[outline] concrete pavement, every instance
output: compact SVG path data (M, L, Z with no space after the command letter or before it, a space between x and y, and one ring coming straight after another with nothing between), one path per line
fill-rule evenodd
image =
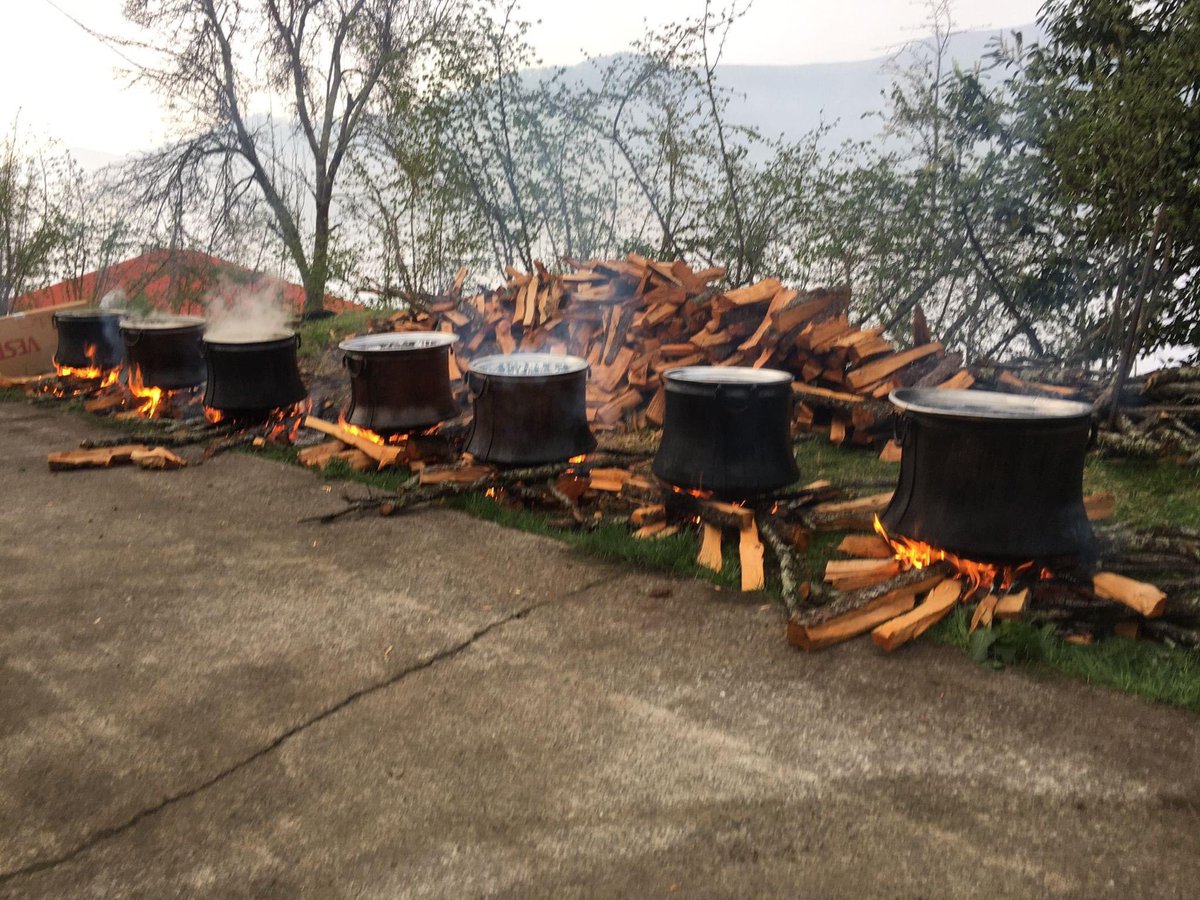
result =
M806 657L785 646L781 610L761 599L598 563L553 542L442 510L318 526L297 520L342 504L317 477L295 468L235 453L180 472L107 471L49 474L44 456L98 432L81 418L0 402L0 623L0 896L177 896L459 897L464 896L1194 896L1200 877L1200 733L1196 716L1083 685L981 670L955 652L923 642L886 657L865 641Z

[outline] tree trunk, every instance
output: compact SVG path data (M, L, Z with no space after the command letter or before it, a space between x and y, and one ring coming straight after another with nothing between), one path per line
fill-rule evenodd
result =
M1126 337L1122 349L1117 371L1111 387L1111 397L1108 412L1108 421L1111 428L1116 429L1120 413L1120 403L1121 393L1127 378L1140 343L1140 336L1142 328L1142 314L1153 270L1159 238L1165 221L1166 210L1165 205L1158 209L1146 251L1146 255L1131 311Z

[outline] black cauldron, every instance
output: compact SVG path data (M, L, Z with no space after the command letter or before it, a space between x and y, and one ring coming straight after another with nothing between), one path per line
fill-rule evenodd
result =
M597 445L586 420L586 400L587 362L579 357L531 353L483 357L471 363L466 378L473 399L474 415L465 450L480 460L503 464L533 465L560 461L589 452Z
M351 377L351 400L345 416L347 423L382 434L388 434L425 429L457 415L459 410L452 394L449 373L449 349L459 339L455 335L438 332L411 332L361 336L341 342L338 347L343 353L343 363Z
M235 418L263 418L271 411L292 406L305 398L308 392L299 374L297 356L300 340L296 333L286 333L248 340L224 340L204 339L203 350L207 366L207 380L203 404Z
M57 350L54 355L55 364L62 367L112 369L122 364L125 354L120 331L121 313L114 311L95 309L61 310L53 314L52 320L58 336Z
M673 369L665 372L665 416L662 440L651 469L661 479L680 488L709 491L722 498L739 499L763 494L789 485L798 478L790 431L792 405L791 376L785 371L758 368L697 366Z
M1094 535L1086 514L1082 492L1084 460L1093 432L1092 407L1086 404L989 392L907 388L893 391L889 399L902 412L897 431L903 453L898 487L881 520L889 532L924 542L971 560L1012 564L1061 561L1090 567L1098 558Z
M132 378L145 387L155 387L165 390L175 390L195 387L204 382L206 374L203 346L204 320L198 317L175 316L163 318L125 319L120 326Z

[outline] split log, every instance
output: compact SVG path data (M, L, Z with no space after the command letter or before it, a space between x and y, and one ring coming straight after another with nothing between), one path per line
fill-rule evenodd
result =
M112 447L60 452L48 454L47 459L50 471L56 472L92 468L104 468L131 463L133 454L139 452L147 452L150 448L142 444L129 444Z
M938 341L895 354L866 364L849 372L846 377L846 384L855 389L861 389L891 375L902 368L933 354L940 353L944 347Z
M891 559L894 555L894 550L882 537L876 534L852 534L845 537L837 547L836 551L855 558L864 559Z
M900 573L900 562L891 557L883 559L867 559L831 560L827 563L824 574L825 581L830 582L836 590L845 591L868 587L889 580Z
M764 562L764 547L760 540L755 520L751 518L748 524L741 529L739 535L739 554L741 574L741 590L745 592L761 590L765 587Z
M380 470L396 466L404 452L402 447L376 443L364 437L358 436L339 426L313 416L307 416L304 421L305 427L325 434L360 450L376 461Z
M1016 619L1024 612L1030 593L1029 589L1024 589L1017 592L1008 594L1000 598L996 603L993 609L993 616L997 619Z
M1153 585L1148 584L1110 572L1101 572L1093 577L1093 589L1098 596L1119 602L1135 610L1148 618L1154 618L1162 615L1166 604L1166 594Z
M994 593L989 593L979 602L972 616L969 628L969 632L973 633L979 626L990 627L992 623L995 609L999 598Z
M943 563L921 570L911 570L883 583L842 595L825 605L805 610L791 617L788 624L788 639L790 643L809 649L818 649L865 632L886 619L871 619L860 615L892 604L905 597L912 603L916 595L931 589L948 577L951 568Z
M720 528L704 520L701 524L702 532L702 539L699 553L696 560L698 564L715 572L721 572L723 565L722 542L722 532Z
M186 460L164 447L159 446L148 450L134 450L131 454L130 458L133 463L141 468L151 470L173 470L186 467Z
M953 609L959 598L963 587L957 580L944 580L934 587L922 603L907 613L903 614L876 627L872 632L872 641L879 647L889 652L923 633L943 618Z

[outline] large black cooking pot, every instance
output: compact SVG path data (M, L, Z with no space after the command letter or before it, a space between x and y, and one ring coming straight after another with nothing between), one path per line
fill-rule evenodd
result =
M720 497L739 499L764 494L793 483L798 477L790 433L792 403L791 376L785 371L758 368L697 366L673 369L665 372L665 417L661 444L652 466L653 472L664 481L681 488L709 491Z
M438 332L411 332L360 336L339 343L344 363L351 377L351 400L345 417L348 423L383 434L413 431L428 428L458 414L458 407L453 398L449 375L449 349L458 339L455 335Z
M205 381L206 367L203 352L204 319L198 317L174 316L161 318L127 319L122 322L120 328L132 377L140 382L142 386L171 390L196 387Z
M287 408L303 400L309 394L299 374L297 356L300 340L296 333L286 333L239 341L204 339L204 356L207 363L207 379L203 405L234 417L264 416L272 410Z
M485 356L472 362L467 373L467 381L473 397L474 415L465 450L479 459L500 464L534 465L559 461L590 452L597 445L586 420L586 384L589 366L582 358L539 353Z
M52 321L57 332L58 342L53 361L59 366L75 368L87 368L112 369L120 365L124 358L124 348L120 332L121 312L97 309L61 310L53 314Z
M1064 561L1090 567L1097 559L1096 542L1084 508L1082 489L1084 462L1092 433L1092 407L1081 403L980 391L905 388L893 391L889 398L902 414L897 431L902 445L901 473L895 495L881 518L888 532L919 540L971 560L1008 563Z

